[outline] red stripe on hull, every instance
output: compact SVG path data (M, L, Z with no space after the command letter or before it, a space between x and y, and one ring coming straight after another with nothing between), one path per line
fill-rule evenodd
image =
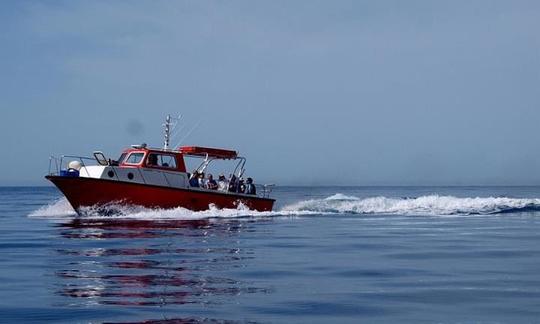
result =
M236 208L240 202L253 210L262 211L271 211L275 200L266 198L252 197L215 192L200 191L124 182L118 181L99 179L76 177L48 176L46 178L56 185L66 197L75 210L85 206L95 206L103 205L113 202L119 202L153 208L170 208L181 207L196 211L207 210L210 204L214 204L217 208Z

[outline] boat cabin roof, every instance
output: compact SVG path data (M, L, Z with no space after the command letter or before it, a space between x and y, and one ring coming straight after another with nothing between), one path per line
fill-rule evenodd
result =
M238 152L231 150L222 149L205 147L193 146L183 146L178 149L183 155L189 156L204 157L208 156L209 158L222 159L236 159L238 155Z

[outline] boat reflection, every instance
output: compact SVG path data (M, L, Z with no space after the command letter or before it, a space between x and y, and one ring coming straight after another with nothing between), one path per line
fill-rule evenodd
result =
M158 306L189 304L220 304L230 302L231 296L254 293L268 293L268 289L261 287L254 287L247 283L230 277L232 272L237 268L247 267L255 259L252 249L242 247L239 235L253 230L249 221L177 221L76 219L57 225L64 248L57 250L56 276L61 279L58 284L56 294L65 297L69 297L68 304L91 304L137 306Z

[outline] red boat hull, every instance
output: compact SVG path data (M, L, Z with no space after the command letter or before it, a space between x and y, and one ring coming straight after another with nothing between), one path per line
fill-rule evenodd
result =
M271 199L226 193L175 188L102 179L75 177L52 176L46 176L65 196L75 210L78 211L80 207L91 206L101 206L116 202L142 206L150 208L172 208L181 207L196 211L207 210L211 203L219 208L236 208L241 204L258 211L271 211L275 200Z

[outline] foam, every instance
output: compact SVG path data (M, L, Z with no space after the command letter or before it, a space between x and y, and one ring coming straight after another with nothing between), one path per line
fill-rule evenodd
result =
M531 211L540 210L540 199L521 199L502 197L492 197L460 198L452 196L443 196L435 195L423 196L415 198L401 198L373 197L363 199L338 194L324 199L316 199L301 201L287 206L282 210L306 211L326 213L372 214L427 215L487 215L508 212Z
M76 216L77 214L74 210L69 203L66 198L63 197L47 205L43 206L36 210L32 212L27 216L31 217L63 217Z
M268 212L259 212L251 210L242 205L235 209L219 209L211 205L208 210L196 212L181 207L170 209L153 209L136 206L129 206L117 204L111 204L106 207L110 211L103 215L103 208L85 208L81 210L82 216L78 216L65 198L60 199L31 213L29 217L49 217L54 218L71 217L112 218L193 220L219 218L299 216L349 214L362 215L417 215L421 216L454 215L487 215L512 212L540 211L540 199L534 199L499 197L488 197L462 198L451 196L444 196L432 195L413 198L397 198L379 197L361 198L338 193L326 198L300 201L286 206L279 210Z
M202 211L194 211L181 207L169 209L151 208L147 208L139 206L115 204L108 204L105 208L87 207L80 209L81 215L78 215L65 198L62 198L29 214L29 217L48 218L61 218L73 216L87 218L116 218L155 220L195 220L217 218L267 217L284 216L295 216L321 214L319 212L286 210L288 211L280 211L260 212L248 209L246 206L242 205L235 209L219 209L213 205L210 205L208 210ZM105 214L102 211L107 210Z

